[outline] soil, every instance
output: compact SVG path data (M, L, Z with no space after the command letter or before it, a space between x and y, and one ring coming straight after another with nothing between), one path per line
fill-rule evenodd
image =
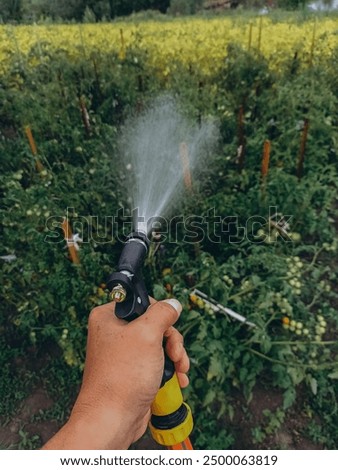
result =
M301 400L287 413L284 421L276 432L267 436L262 443L256 445L253 441L251 430L256 427L261 427L264 429L267 419L264 414L265 409L273 412L282 407L283 401L283 395L281 391L272 389L267 390L257 385L253 391L253 398L247 406L244 399L241 395L235 398L235 416L232 424L235 437L234 449L266 449L313 450L318 450L324 448L308 439L305 435L305 430L310 420L302 411L302 405ZM299 396L303 395L299 392Z
M286 419L277 432L267 436L262 443L258 444L253 443L251 429L260 426L264 428L265 421L264 410L276 411L282 405L283 399L282 392L275 390L266 390L256 385L253 394L253 398L248 406L241 395L233 397L235 412L232 422L225 422L224 426L230 426L235 439L232 449L290 449L317 450L323 448L305 437L304 431L310 419L296 409L300 410L301 404L295 406L292 412L287 413ZM35 437L37 444L42 445L55 434L61 425L54 420L46 421L35 419L40 414L40 410L45 411L52 407L53 401L42 387L37 387L32 392L30 396L22 402L16 415L11 419L0 424L0 447L4 449L14 449L22 447L23 434L28 437L39 436L39 440ZM164 449L152 440L148 433L130 448L134 450L149 450Z
M41 443L46 442L60 427L56 421L49 421L33 422L32 417L39 414L40 410L44 411L50 409L54 403L43 388L36 388L27 399L24 400L19 407L17 414L11 419L0 424L0 447L4 449L10 448L15 449L19 447L22 440L20 433L24 432L26 434L31 437L35 436L39 436Z

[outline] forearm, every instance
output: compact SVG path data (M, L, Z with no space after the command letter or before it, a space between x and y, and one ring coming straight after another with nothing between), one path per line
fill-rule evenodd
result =
M93 417L75 414L71 416L69 420L52 439L49 440L42 449L45 450L82 450L86 449L107 450L120 450L127 449L130 445L132 441L130 433L125 425L122 418L116 413L111 413L104 410Z

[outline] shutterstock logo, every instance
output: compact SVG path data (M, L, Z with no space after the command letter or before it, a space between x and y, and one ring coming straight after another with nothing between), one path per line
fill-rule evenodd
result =
M211 208L203 215L176 215L170 218L155 216L147 220L139 214L138 207L129 212L122 208L113 215L101 217L97 215L78 215L74 208L67 208L65 216L51 216L46 221L47 234L44 242L51 243L60 243L64 241L64 236L61 229L65 218L71 223L73 232L84 243L106 244L117 240L124 241L127 235L137 229L146 232L151 236L155 236L158 241L169 243L197 243L205 241L216 244L227 243L239 244L246 240L252 243L263 243L268 240L281 240L285 242L291 242L290 231L292 215L284 215L279 212L277 207L271 206L266 217L259 215L252 215L245 219L236 215L223 215L217 213L215 208Z

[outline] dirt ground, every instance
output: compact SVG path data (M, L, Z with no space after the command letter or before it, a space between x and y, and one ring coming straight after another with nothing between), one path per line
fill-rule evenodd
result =
M317 450L322 449L322 446L315 443L305 437L304 432L310 418L306 417L301 411L301 403L296 404L292 411L288 412L284 421L276 432L269 435L259 445L253 443L251 429L258 426L262 426L266 419L263 412L266 410L273 412L282 407L283 401L283 396L282 392L272 389L268 391L256 385L253 391L253 397L249 405L247 405L249 413L244 414L240 411L243 409L244 399L240 396L236 399L235 412L235 417L232 424L234 427L234 433L236 437L235 446L236 449L273 449L306 450Z
M276 432L267 436L259 445L253 443L251 428L262 425L265 419L263 411L268 409L273 412L282 405L283 397L281 392L273 390L266 391L259 387L255 387L252 400L249 405L245 405L244 398L239 395L234 399L235 415L232 423L225 423L225 427L230 425L235 438L233 449L319 449L323 448L304 437L304 431L309 419L300 413L294 412L288 413L284 422ZM44 389L40 387L35 389L28 398L22 402L16 415L11 419L4 422L0 425L0 448L5 449L27 448L32 441L32 447L40 446L56 433L60 426L56 421L49 421L37 420L32 417L40 415L40 410L45 411L52 407L53 402ZM132 449L144 450L161 449L163 448L156 444L147 433L143 438L133 445ZM247 408L245 414L243 411L244 407Z

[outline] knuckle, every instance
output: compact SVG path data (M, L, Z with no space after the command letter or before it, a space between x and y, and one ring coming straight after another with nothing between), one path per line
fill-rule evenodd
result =
M178 331L176 329L177 333L177 338L180 343L184 344L184 338L182 334Z
M100 311L100 307L94 307L91 311L89 316L89 320L87 321L91 324L92 323L98 322L97 321L100 315L101 309Z
M176 312L174 308L174 307L167 303L162 301L157 302L159 303L153 305L152 308L158 310L159 312L164 312L168 313L169 312L173 314L173 316L176 316ZM160 314L162 313L158 313Z

